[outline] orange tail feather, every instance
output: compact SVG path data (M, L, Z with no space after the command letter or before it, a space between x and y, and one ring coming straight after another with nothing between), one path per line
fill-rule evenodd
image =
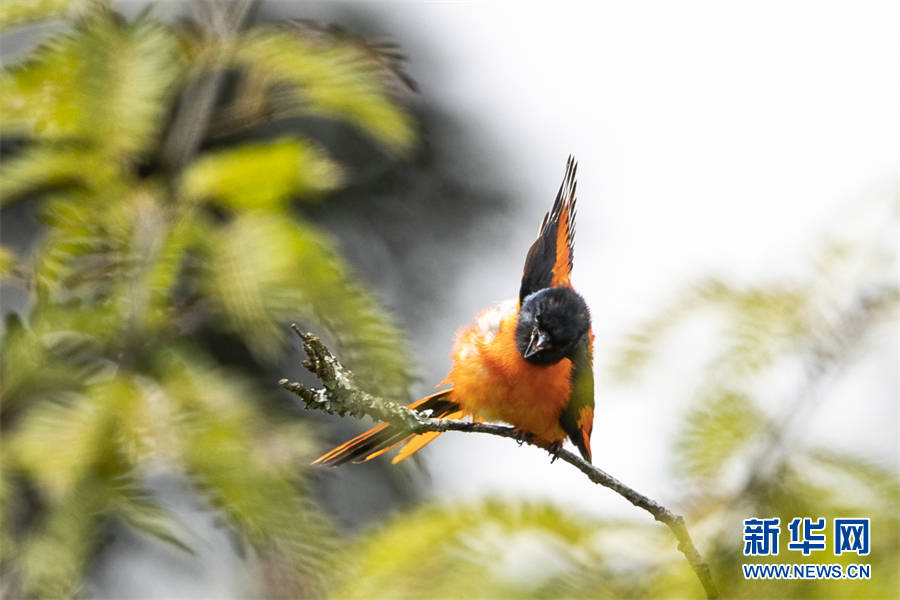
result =
M438 436L440 432L432 432L416 435L412 434L386 423L382 423L340 445L316 459L312 464L321 464L333 466L339 466L348 462L361 463L376 457L402 443L407 442L400 454L394 459L395 463L406 458L426 445ZM407 407L420 411L431 410L430 417L459 417L463 416L457 404L448 399L453 389L447 389L425 397Z

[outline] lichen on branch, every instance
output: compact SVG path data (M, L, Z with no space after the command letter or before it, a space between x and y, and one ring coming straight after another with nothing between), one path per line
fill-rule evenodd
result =
M425 431L431 420L425 415L408 409L401 405L372 395L354 386L353 376L315 335L300 330L294 323L292 328L302 341L307 358L303 363L304 367L316 376L324 386L320 388L310 388L300 383L283 379L278 383L302 399L308 409L320 410L330 414L360 418L367 416L376 420L385 421L412 431Z

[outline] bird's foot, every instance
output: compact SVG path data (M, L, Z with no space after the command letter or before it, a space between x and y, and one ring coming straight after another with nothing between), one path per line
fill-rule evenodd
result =
M526 443L532 443L534 438L532 434L526 431L522 430L516 430L516 435L514 439L517 441L518 446L522 447L521 446Z
M553 442L546 448L551 456L551 465L559 458L563 446L562 442Z

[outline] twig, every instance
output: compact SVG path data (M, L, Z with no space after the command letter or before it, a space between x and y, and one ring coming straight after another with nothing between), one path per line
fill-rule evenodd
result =
M435 418L374 396L355 387L350 373L316 336L301 330L293 323L292 328L301 339L307 356L303 365L323 382L323 388L310 388L300 383L283 379L279 382L283 387L299 396L308 408L342 416L349 414L358 417L368 416L376 420L385 421L415 433L456 431L489 434L535 445L536 443L511 426ZM659 503L629 487L604 471L564 448L553 452L554 456L578 468L593 482L613 490L634 505L648 512L671 530L678 542L678 549L685 557L700 581L708 599L718 598L719 594L711 575L709 567L692 542L683 517L674 513Z

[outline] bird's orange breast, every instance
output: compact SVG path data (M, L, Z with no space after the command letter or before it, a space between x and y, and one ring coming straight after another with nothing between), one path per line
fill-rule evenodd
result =
M526 361L518 352L515 345L515 331L518 317L516 300L510 300L479 314L475 323L459 331L452 355L452 368L445 382L453 384L452 399L475 418L492 421L503 421L530 433L547 442L563 441L567 436L559 424L560 414L567 404L571 393L571 361L564 359L553 365L535 365Z

